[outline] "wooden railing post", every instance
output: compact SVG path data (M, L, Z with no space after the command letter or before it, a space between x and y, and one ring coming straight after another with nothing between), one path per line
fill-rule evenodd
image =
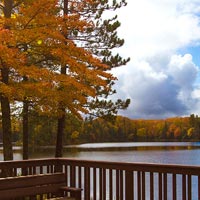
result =
M198 177L198 199L200 199L200 174Z
M154 200L154 176L153 172L150 172L150 200Z
M134 189L133 191L134 187L133 176L133 172L131 171L125 171L125 199L135 200L134 199Z
M158 192L159 198L159 200L163 200L162 196L163 198L163 174L161 173L159 173L159 178L158 182L159 192L158 190L159 194Z
M167 175L168 174L164 173L163 178L163 188L164 196L164 200L167 200L168 199L167 192Z
M177 185L176 174L173 174L173 179L171 180L173 180L172 184L172 188L173 200L174 200L178 199L176 197L177 189Z
M57 163L54 168L54 172L62 172L63 171L62 166L63 165L61 165L58 163ZM51 170L52 172L52 169Z
M141 171L137 171L137 197L138 195L137 199L140 200L141 200L141 195L142 197L141 192Z
M90 200L90 168L89 167L85 167L84 172L84 180L85 184L84 188L85 194L85 198L83 199L88 200Z

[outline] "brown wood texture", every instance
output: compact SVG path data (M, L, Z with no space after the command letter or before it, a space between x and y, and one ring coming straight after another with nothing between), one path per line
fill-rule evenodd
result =
M79 191L79 198L83 200L91 199L102 200L106 199L113 200L132 200L153 199L158 198L159 200L170 199L176 200L180 198L185 199L193 199L194 192L200 200L200 166L171 165L167 164L131 163L114 162L104 161L96 161L75 159L59 158L53 159L45 159L33 160L0 162L0 177L5 177L6 175L3 171L8 170L12 172L12 176L18 176L20 173L29 176L29 179L27 187L33 187L31 182L35 182L36 180L32 181L30 174L36 175L41 173L46 174L51 174L56 172L58 168L65 174L65 179L66 187L83 188L83 192L82 197ZM10 190L11 185L6 181L11 178L5 178L3 185L0 178L0 186L1 190ZM19 182L23 182L23 178L19 178ZM54 191L55 187L51 187L50 190ZM171 193L167 193L168 189L170 189ZM17 184L15 181L13 188ZM194 180L197 185L193 184ZM15 179L14 177L10 179Z
M31 175L15 177L1 178L0 179L0 199L8 199L12 198L30 196L35 195L46 194L50 193L53 194L60 194L62 190L63 191L70 192L73 198L74 196L76 200L81 200L81 189L77 188L69 187L63 187L66 186L66 181L65 174L63 173L55 173L53 174L45 174Z

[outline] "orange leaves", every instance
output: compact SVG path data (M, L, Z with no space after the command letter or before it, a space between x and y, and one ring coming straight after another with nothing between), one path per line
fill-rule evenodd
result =
M23 55L19 55L18 52L18 50L16 49L7 48L6 46L2 45L0 45L0 68L4 67L9 68L14 67L12 66L16 67L20 65L24 62L24 58ZM17 61L16 59L17 57Z
M47 1L41 0L36 0L34 1L26 1L21 5L19 6L18 11L19 15L17 16L19 17L21 21L20 22L25 26L21 26L25 29L25 28L29 28L32 26L39 26L43 24L47 23L47 25L51 23L51 20L55 15L52 13L55 12L57 1L53 0L45 0Z
M0 90L3 95L7 97L11 98L13 94L13 90L14 92L13 88L3 83L0 83Z
M79 14L71 14L67 16L61 16L61 10L59 10L58 1L54 0L31 0L22 2L13 12L15 17L6 19L3 17L0 18L0 68L9 68L9 84L0 83L0 89L3 94L14 100L22 101L24 97L32 101L38 110L45 113L60 115L59 107L61 102L64 107L80 117L81 112L87 113L89 111L83 107L90 98L94 98L97 94L97 88L103 88L109 90L108 80L116 79L106 71L110 68L101 62L99 58L93 56L91 52L77 46L75 42L68 38L68 34L75 30L79 32L83 32L87 29L95 25L89 20L83 20ZM60 74L59 70L63 67L67 67L66 74ZM84 4L79 4L79 9L84 9ZM4 24L9 24L9 30L4 28ZM85 3L93 3L89 1Z

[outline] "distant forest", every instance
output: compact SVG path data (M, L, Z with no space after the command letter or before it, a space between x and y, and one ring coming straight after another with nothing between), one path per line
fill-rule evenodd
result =
M179 117L164 119L155 120L135 119L131 119L122 116L118 116L111 121L106 120L101 118L90 120L92 119L86 119L83 121L78 119L72 115L68 114L66 122L65 132L64 139L64 145L71 144L89 143L100 142L130 142L163 141L200 141L200 117L193 114L188 117ZM32 114L29 120L29 124L30 146L33 147L48 145L55 145L57 128L56 123L56 119L54 118ZM13 137L13 142L16 142L16 144L22 144L22 123L20 117L13 117L12 121ZM0 128L0 141L2 141L2 132Z

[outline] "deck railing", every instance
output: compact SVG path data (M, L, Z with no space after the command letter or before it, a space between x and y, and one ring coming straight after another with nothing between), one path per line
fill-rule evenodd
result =
M158 164L136 163L108 162L104 161L96 161L72 159L57 158L59 159L44 159L38 160L14 161L0 162L0 170L1 176L5 176L5 171L9 171L11 176L18 176L22 174L30 174L53 173L57 171L62 171L66 173L66 182L68 186L78 187L83 188L82 200L87 200L158 200L196 200L200 199L200 166L168 165Z

